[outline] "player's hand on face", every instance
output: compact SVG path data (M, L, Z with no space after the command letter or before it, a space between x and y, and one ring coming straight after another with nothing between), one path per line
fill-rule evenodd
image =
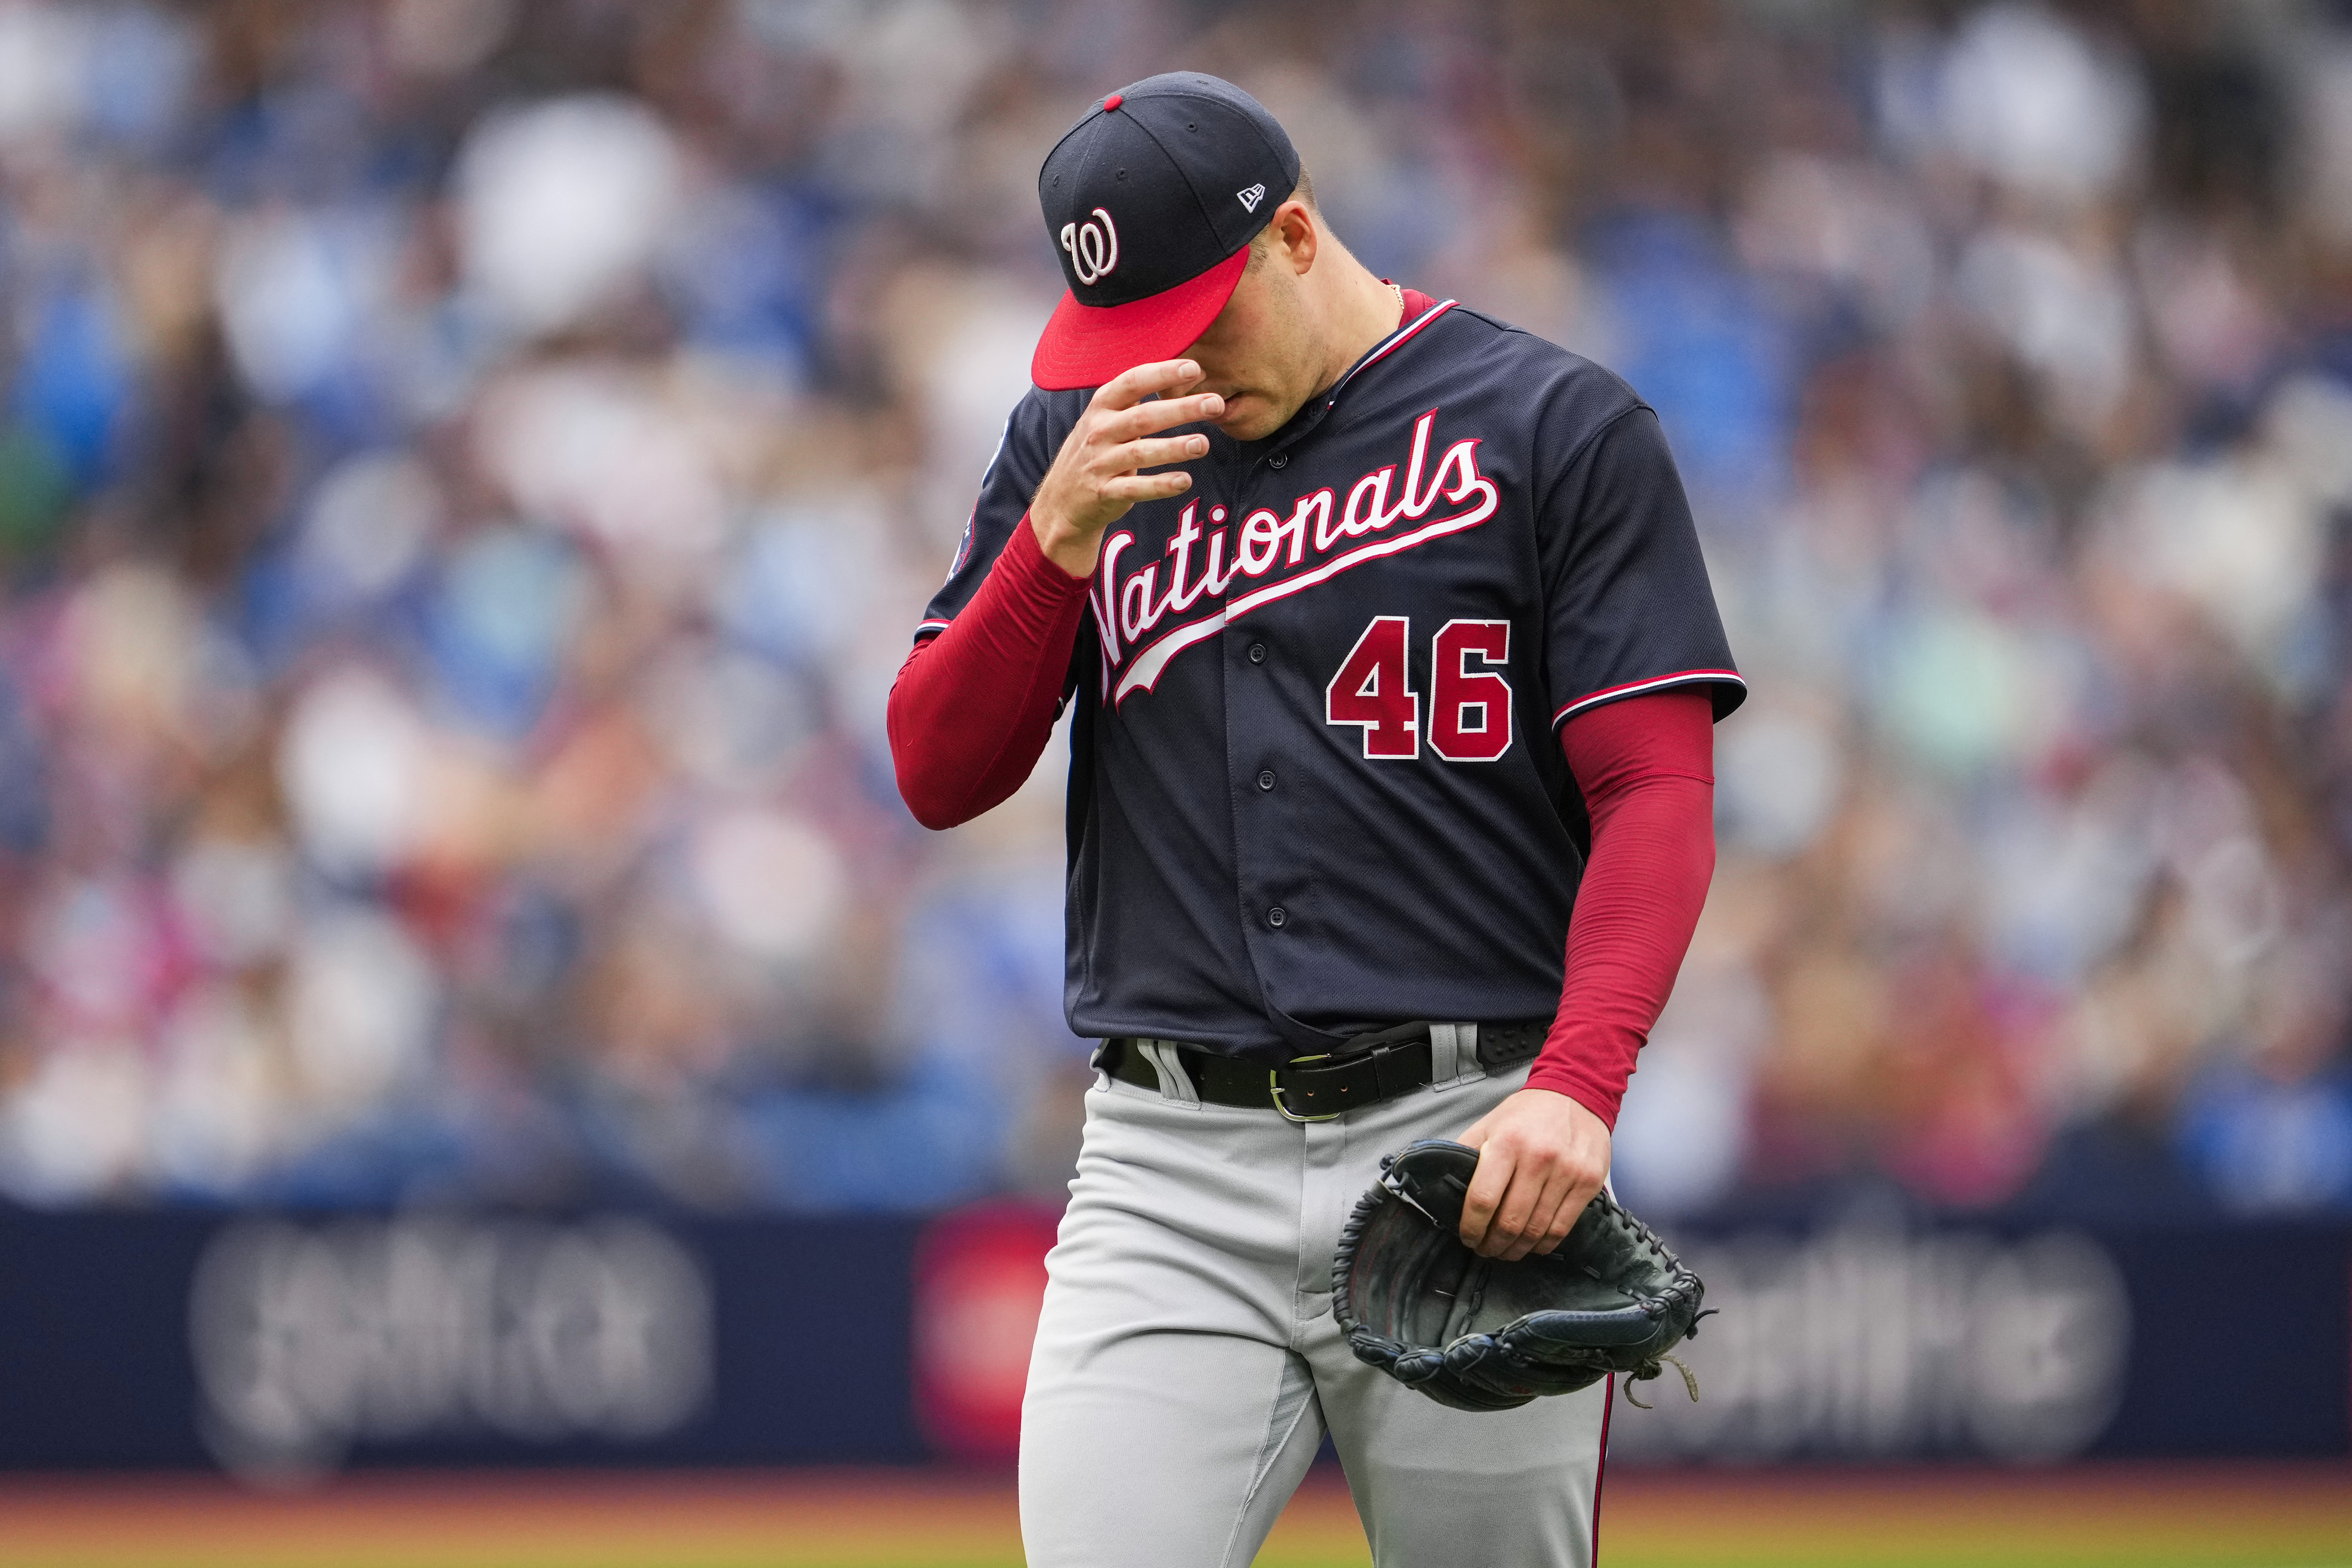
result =
M1136 366L1099 388L1069 434L1031 503L1030 519L1046 557L1076 577L1092 575L1105 530L1136 503L1177 496L1191 487L1191 476L1181 471L1139 472L1198 458L1209 450L1205 435L1167 437L1158 434L1175 426L1213 419L1223 412L1223 400L1214 394L1180 395L1201 381L1202 370L1192 360L1173 360Z
M1533 1253L1549 1253L1559 1244L1608 1175L1612 1133L1599 1117L1574 1100L1549 1089L1518 1090L1462 1134L1459 1141L1481 1154L1464 1207L1459 1235L1479 1256L1514 1262Z

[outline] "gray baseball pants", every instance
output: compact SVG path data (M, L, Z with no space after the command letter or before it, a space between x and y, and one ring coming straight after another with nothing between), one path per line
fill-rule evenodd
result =
M1160 1092L1097 1075L1068 1210L1060 1226L1024 1395L1020 1462L1021 1523L1030 1568L1235 1568L1250 1563L1330 1432L1379 1568L1590 1567L1611 1382L1500 1414L1444 1407L1355 1360L1330 1314L1330 1263L1346 1216L1378 1175L1380 1156L1420 1137L1455 1136L1525 1082L1526 1067L1417 1091L1332 1121L1297 1125L1270 1111L1200 1104L1179 1068L1161 1062Z

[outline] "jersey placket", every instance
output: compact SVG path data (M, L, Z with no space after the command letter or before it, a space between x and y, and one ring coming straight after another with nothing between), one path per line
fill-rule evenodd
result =
M1223 643L1227 790L1234 809L1237 907L1243 940L1258 988L1275 1016L1288 1012L1270 978L1263 942L1313 941L1314 913L1304 830L1285 832L1286 819L1294 817L1301 773L1285 766L1277 683L1299 651L1284 646L1279 610L1270 609L1227 626ZM1336 405L1337 393L1311 404L1270 446L1234 469L1228 521L1237 523L1257 507L1287 503L1297 447L1313 438Z

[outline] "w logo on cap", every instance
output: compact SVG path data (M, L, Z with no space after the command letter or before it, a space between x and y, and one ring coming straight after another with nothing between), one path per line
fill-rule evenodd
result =
M1118 257L1118 237L1109 213L1098 205L1085 224L1065 224L1059 236L1063 247L1071 255L1074 272L1081 284L1091 285L1115 269Z
M1255 208L1265 196L1266 188L1263 184L1256 184L1235 194L1246 211L1254 214Z

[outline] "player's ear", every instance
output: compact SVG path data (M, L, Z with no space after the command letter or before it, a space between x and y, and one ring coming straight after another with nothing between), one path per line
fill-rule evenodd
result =
M1312 269L1318 250L1319 228L1313 209L1305 202L1295 197L1278 206L1268 225L1274 252L1286 259L1295 273L1302 275Z

